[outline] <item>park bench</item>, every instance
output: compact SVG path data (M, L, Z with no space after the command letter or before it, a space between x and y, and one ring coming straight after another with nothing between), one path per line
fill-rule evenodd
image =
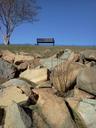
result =
M37 38L37 45L46 43L49 44L47 43L53 44L54 47L55 42L54 38Z

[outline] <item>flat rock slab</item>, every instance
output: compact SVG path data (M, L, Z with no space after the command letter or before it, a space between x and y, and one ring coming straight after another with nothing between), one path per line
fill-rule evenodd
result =
M20 74L20 77L26 79L35 83L37 83L43 81L47 81L48 75L48 70L45 68L41 68L39 69L29 69L25 71Z

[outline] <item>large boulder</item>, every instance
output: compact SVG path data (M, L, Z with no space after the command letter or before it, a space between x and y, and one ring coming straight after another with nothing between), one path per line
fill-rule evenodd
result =
M41 89L33 89L33 92L39 95L39 97L37 101L37 104L36 105L38 109L37 110L38 114L41 115L42 119L46 122L47 126L49 126L51 128L75 128L75 125L73 121L66 105L63 98L59 97L58 98L55 94L54 96L54 91L51 90L53 89L48 88L45 88ZM38 121L37 124L39 123Z
M88 67L80 71L77 77L77 87L83 90L92 94L96 95L96 67Z
M31 119L26 113L23 109L24 108L22 108L14 102L11 102L13 103L6 108L6 112L5 123L4 128L31 128L32 126L32 120Z
M48 70L45 68L42 68L38 69L28 69L20 74L20 78L23 78L33 82L36 83L43 81L46 81L48 77Z
M73 114L74 119L78 128L95 128L96 126L96 100L90 99L84 99L80 101L78 101L74 99L72 101L72 97L70 100L67 100L68 104L70 107L71 111Z
M51 82L56 89L61 92L64 92L68 90L68 89L73 87L76 82L76 78L81 69L85 67L84 65L74 62L70 63L72 62L67 61L55 67L51 74L50 78Z
M18 76L17 71L17 70L15 66L0 58L0 77L1 79L4 78L8 80L14 78L17 74Z

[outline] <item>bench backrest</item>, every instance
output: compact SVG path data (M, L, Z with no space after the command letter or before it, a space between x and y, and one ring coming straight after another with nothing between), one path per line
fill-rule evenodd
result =
M53 43L53 46L55 42L54 38L37 38L37 45L39 45L39 43Z

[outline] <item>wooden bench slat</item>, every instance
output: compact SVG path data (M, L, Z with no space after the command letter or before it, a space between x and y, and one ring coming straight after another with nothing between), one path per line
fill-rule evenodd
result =
M52 43L54 47L55 40L53 39L55 38L37 38L37 45L39 45L39 43Z

